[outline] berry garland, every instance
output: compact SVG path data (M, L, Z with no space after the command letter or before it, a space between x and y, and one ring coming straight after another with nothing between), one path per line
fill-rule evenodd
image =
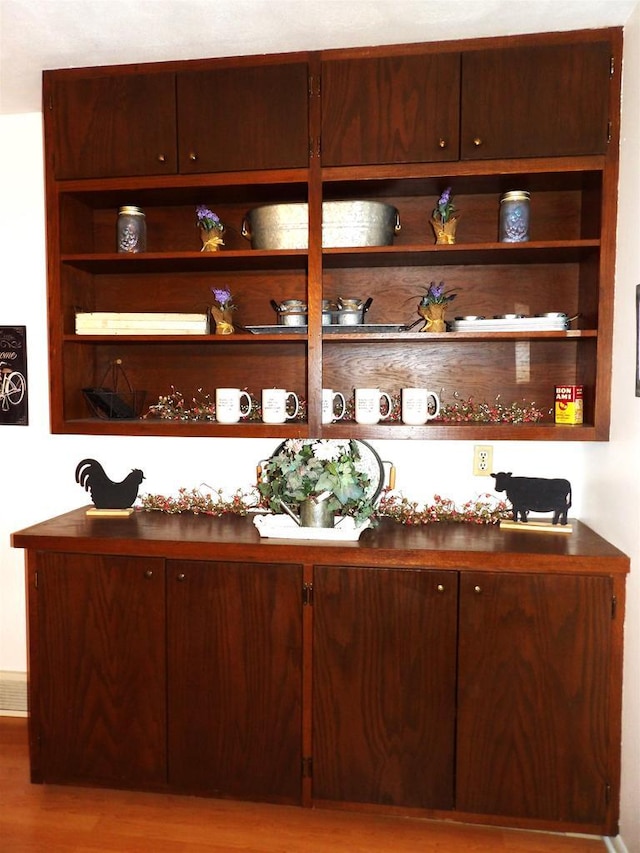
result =
M404 497L384 493L380 499L376 512L377 517L387 517L407 526L440 522L470 523L477 524L497 524L500 520L511 517L511 511L507 503L488 494L480 496L465 503L460 508L451 500L434 494L434 504L421 506L415 501L411 501Z
M419 525L440 522L487 524L497 524L500 520L510 517L511 513L507 503L487 494L466 502L459 508L452 500L435 495L433 505L422 505L385 490L380 498L373 519L388 518L405 525ZM214 494L204 493L197 489L180 488L177 498L148 494L140 496L138 509L149 511L158 511L170 514L191 513L218 517L228 514L246 516L249 511L263 507L256 489L249 491L238 490L229 498L224 498L222 489L214 490Z
M207 515L217 517L227 514L246 516L249 510L256 507L257 499L254 493L247 493L241 490L236 491L230 498L224 498L222 489L214 490L216 497L209 493L203 493L197 488L190 489L180 488L177 498L146 494L139 497L140 504L137 508L148 511L158 511L170 514L190 513Z

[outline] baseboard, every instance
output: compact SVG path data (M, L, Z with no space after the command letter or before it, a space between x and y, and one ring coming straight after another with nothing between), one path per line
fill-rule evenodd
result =
M7 716L26 716L27 712L27 678L26 673L6 671L0 671L0 714Z
M625 844L622 838L619 835L615 837L604 837L605 846L610 853L629 853L628 849Z

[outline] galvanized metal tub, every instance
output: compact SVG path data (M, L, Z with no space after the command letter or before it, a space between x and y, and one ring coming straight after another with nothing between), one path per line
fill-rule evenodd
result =
M326 248L392 245L395 234L400 230L399 213L395 207L378 201L335 201L323 203L322 245ZM268 205L255 208L246 213L242 226L242 235L251 241L252 248L269 250L282 249L308 249L308 204L302 203Z

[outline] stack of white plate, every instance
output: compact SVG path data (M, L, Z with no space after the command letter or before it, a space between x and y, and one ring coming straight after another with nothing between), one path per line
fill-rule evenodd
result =
M563 331L567 329L568 319L565 313L539 316L507 316L500 318L467 317L457 318L450 323L450 331L487 333L494 332L539 331Z

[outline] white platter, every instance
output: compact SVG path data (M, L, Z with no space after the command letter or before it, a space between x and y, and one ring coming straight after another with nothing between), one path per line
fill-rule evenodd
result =
M363 531L369 527L371 522L367 519L361 526L356 527L353 517L345 517L336 523L334 528L307 528L298 526L294 520L286 515L257 515L253 517L253 522L259 532L260 536L265 538L328 541L357 541Z

